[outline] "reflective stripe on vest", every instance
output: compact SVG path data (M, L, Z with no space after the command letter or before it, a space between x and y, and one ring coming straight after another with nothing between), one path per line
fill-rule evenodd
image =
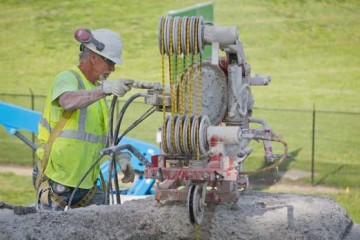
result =
M104 144L106 143L106 137L101 137L97 135L94 134L77 131L69 130L64 130L57 136L59 137L63 137L67 138L76 139L88 142L94 143L98 143L100 142Z
M65 130L61 132L58 136L58 137L62 137L80 140L93 143L98 143L100 142L104 144L106 143L106 137L100 136L93 134L89 133L85 133L85 125L87 110L87 108L81 108L80 111L80 115L78 121L78 129L77 131L73 130ZM42 126L50 133L52 132L54 128L51 128L49 123L45 118L41 117L39 124ZM81 90L85 89L85 86L81 78L76 72L71 70L71 71L75 76L77 80Z
M54 128L51 128L50 125L46 119L42 116L41 117L39 123L42 127L43 127L50 133L52 132Z

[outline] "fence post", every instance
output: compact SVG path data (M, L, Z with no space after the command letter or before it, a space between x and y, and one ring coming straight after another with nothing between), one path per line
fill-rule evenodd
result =
M314 173L315 155L315 125L316 115L315 104L313 104L312 119L312 149L311 166L311 182L313 186L314 184Z
M31 88L29 88L29 90L31 94L31 108L34 112L35 108L34 103L35 100L33 92ZM35 151L32 151L32 165L34 168L35 164ZM32 133L32 141L35 145L35 135L36 134Z

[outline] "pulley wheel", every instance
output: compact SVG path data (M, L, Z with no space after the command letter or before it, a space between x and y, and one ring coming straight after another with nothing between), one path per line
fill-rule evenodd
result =
M189 148L188 137L188 127L191 127L190 116L186 115L183 118L183 127L182 144L184 151L186 154L190 154L191 153Z
M207 129L210 125L210 121L208 117L205 115L201 116L201 117L199 129L199 133L198 131L199 137L199 145L201 154L203 154L207 152L209 148L209 146L207 140Z
M174 152L174 150L172 142L172 123L173 119L172 116L168 115L166 119L166 137L165 141L166 143L166 147L168 151L167 153L173 154Z
M190 51L193 55L195 51L194 47L195 45L194 33L195 27L195 17L193 16L191 17L190 18Z
M181 115L174 115L174 137L176 153L182 153L180 139L180 126L182 117L179 116Z
M192 133L193 125L194 125L196 120L196 116L192 115L190 117L189 123L190 122L188 125L188 133L187 131L188 137L187 135L188 139L187 140L190 152L192 154L196 153L196 146L194 147L192 143L193 142L192 139Z
M197 140L196 142L197 137L199 124L198 117L196 116L193 117L191 124L191 135L190 140L191 150L193 154L196 154L197 152Z
M201 224L203 218L205 206L203 196L203 184L192 184L189 189L188 196L188 203L187 201L189 219L191 224Z
M163 25L164 17L161 17L159 21L158 30L158 39L160 54L162 54L162 50L163 38L163 29L162 31Z
M203 53L203 32L202 34L203 29L204 21L203 17L200 16L198 26L198 49L201 54Z
M181 46L183 54L186 55L187 53L186 47L187 47L186 39L187 35L187 22L189 17L185 16L184 18L183 16L181 27Z
M173 22L172 37L173 43L172 50L175 55L176 55L179 53L177 52L178 48L178 27L179 17L177 16L175 17L174 18Z

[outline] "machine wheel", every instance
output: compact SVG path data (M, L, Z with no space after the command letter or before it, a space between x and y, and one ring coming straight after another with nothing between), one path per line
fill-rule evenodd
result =
M204 199L203 188L203 184L192 184L189 189L187 206L188 204L188 213L191 224L201 224L203 218L205 205Z

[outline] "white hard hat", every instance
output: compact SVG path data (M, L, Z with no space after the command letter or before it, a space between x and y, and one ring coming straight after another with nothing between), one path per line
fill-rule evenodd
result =
M96 53L112 61L117 64L122 64L121 54L122 56L122 43L121 39L119 35L113 31L108 29L99 29L91 31L87 29L77 29L74 33L74 37L84 46Z

